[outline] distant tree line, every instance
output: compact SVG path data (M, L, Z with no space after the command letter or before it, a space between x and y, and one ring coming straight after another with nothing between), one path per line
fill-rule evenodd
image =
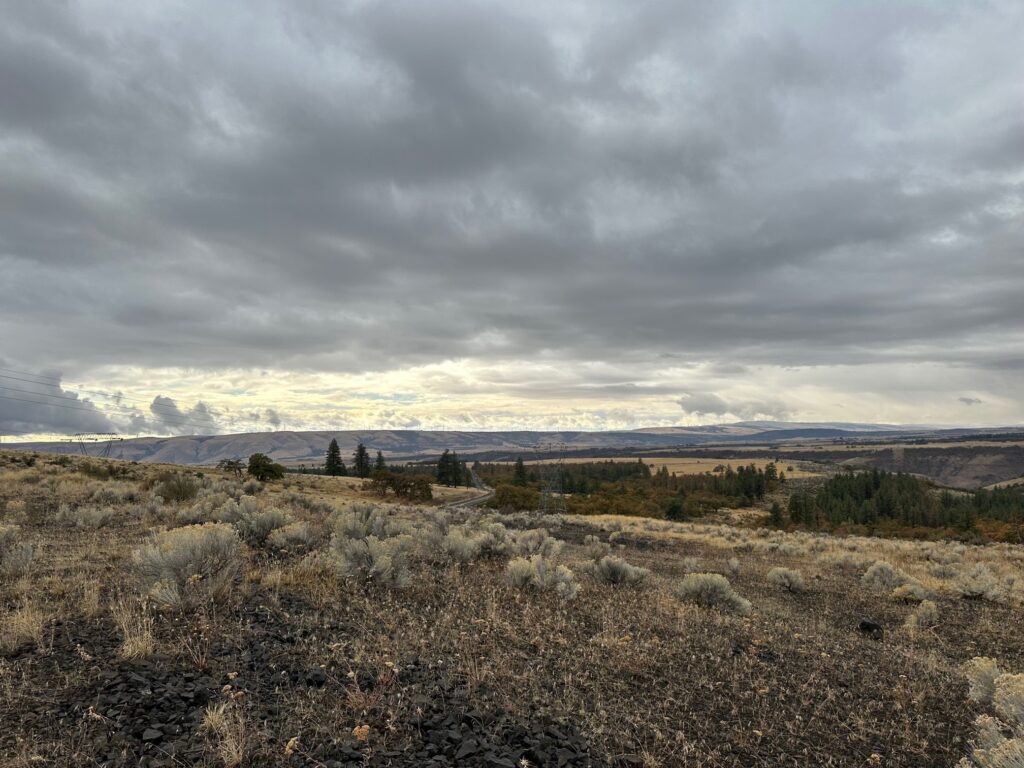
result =
M626 479L647 478L651 476L649 467L641 460L630 462L606 460L602 461L561 464L556 482L563 493L588 493L599 489L602 484L621 481ZM509 484L520 487L541 485L542 464L531 465L528 470L521 456L517 458L510 468L508 464L475 464L474 468L486 484L494 486Z
M664 466L655 472L641 458L636 462L611 460L562 464L553 480L555 490L565 495L567 510L581 514L618 514L688 519L725 507L734 508L750 506L762 500L786 481L773 462L762 469L752 465L735 468L723 465L710 472L682 475L669 472ZM491 505L497 508L536 509L543 484L541 472L545 471L541 464L526 465L519 456L512 464L478 464L473 466L485 482L496 489Z
M805 528L902 529L947 529L966 533L988 528L988 533L1001 540L1017 540L1024 531L1024 485L975 492L940 490L926 480L903 473L892 473L876 469L862 472L847 471L829 479L816 493L792 493L786 511L789 524Z

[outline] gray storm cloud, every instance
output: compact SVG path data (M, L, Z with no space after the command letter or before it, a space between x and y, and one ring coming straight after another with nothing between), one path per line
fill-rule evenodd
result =
M639 379L669 363L709 360L736 376L749 365L820 366L906 361L974 367L1006 390L1024 365L1019 303L1024 290L1024 113L1019 108L1024 6L1011 1L970 4L824 4L809 14L804 3L602 2L587 4L448 2L170 4L145 10L136 4L24 2L0 2L0 330L5 354L25 365L237 367L345 371L384 370L451 359L608 361L631 368ZM697 412L715 414L758 406L704 400Z
M72 434L82 432L115 432L116 428L109 418L92 401L62 387L60 374L50 371L25 372L8 368L5 361L0 357L0 437L40 433L55 433Z
M730 415L743 420L761 419L785 420L790 414L785 405L778 401L761 401L757 400L727 401L713 392L686 393L678 401L683 411L701 418L726 416Z
M144 426L150 430L163 434L194 434L198 432L216 433L220 430L217 417L207 405L200 401L187 410L182 410L174 399L166 396L158 395L149 406L150 416L152 423Z

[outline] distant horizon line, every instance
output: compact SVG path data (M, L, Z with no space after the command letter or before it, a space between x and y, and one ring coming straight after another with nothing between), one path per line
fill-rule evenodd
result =
M945 424L866 422L764 420L748 420L690 425L661 425L611 429L550 428L534 429L469 428L463 427L396 427L281 429L253 431L173 434L151 434L109 433L115 435L113 439L122 441L150 439L209 438L290 433L350 433L411 432L430 433L459 432L479 434L498 433L511 434L550 433L605 434L626 433L659 430L696 430L725 427L759 427L767 431L778 431L794 428L817 429L839 429L855 433L860 428L873 428L885 431L894 430L931 432L953 430L1003 430L1024 429L1024 424ZM39 443L75 442L78 435L103 435L108 433L84 433L68 434L0 433L0 446ZM16 438L12 442L4 443L4 438Z

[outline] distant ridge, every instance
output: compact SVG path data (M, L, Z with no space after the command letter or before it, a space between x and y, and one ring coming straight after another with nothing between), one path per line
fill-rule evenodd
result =
M720 444L753 443L784 443L788 441L824 441L931 436L995 435L1015 431L1010 428L963 429L947 430L916 426L828 423L744 422L734 424L646 428L620 432L555 431L491 431L487 432L424 430L343 430L262 432L223 435L128 438L112 445L111 457L128 460L210 466L225 458L246 457L258 451L288 465L319 464L331 439L337 439L344 455L351 453L359 442L390 457L411 460L434 457L447 448L467 455L512 456L531 453L538 444L564 444L567 450L645 450ZM5 447L57 453L78 453L78 444L62 442L13 443Z

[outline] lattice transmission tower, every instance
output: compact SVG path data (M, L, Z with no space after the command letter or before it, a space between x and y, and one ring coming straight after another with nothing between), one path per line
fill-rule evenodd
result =
M70 438L65 440L65 442L73 443L77 442L83 455L88 457L91 455L87 446L94 443L97 447L97 452L96 457L103 458L109 458L111 453L114 442L120 442L124 439L115 433L77 433Z

